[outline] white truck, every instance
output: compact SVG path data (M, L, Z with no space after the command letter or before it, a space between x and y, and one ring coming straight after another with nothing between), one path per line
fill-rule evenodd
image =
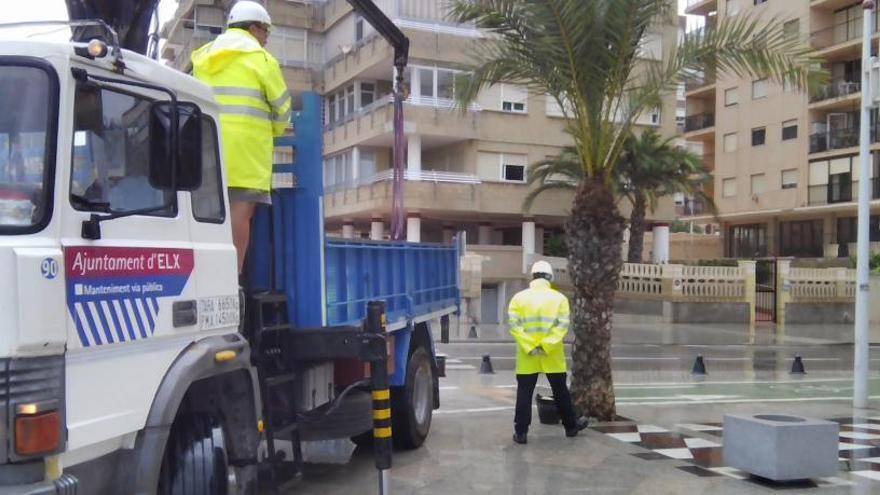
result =
M373 428L386 441L393 423L396 444L418 448L429 432L431 412L439 403L431 324L446 324L458 305L458 250L456 246L324 240L321 215L321 97L309 93L296 119L297 135L281 143L297 147L296 162L278 166L275 205L256 222L250 281L241 294L230 227L218 128L218 108L209 89L191 77L118 45L114 32L100 22L83 22L75 25L107 33L104 41L58 43L29 40L0 43L0 271L6 280L0 286L0 494L155 493L167 494L256 493L258 474L266 466L271 481L282 458L272 441L291 440L298 469L300 441L355 437ZM372 390L363 362L384 365L387 348L389 370L374 365ZM383 300L385 316L374 304L372 326L363 324L373 300ZM376 375L388 378L390 389L376 388Z

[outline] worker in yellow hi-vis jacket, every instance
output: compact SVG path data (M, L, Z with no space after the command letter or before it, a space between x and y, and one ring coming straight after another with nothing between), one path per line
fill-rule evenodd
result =
M291 122L291 99L279 65L276 59L264 49L271 29L271 19L265 8L255 1L239 0L230 10L227 30L213 41L192 53L193 75L213 88L215 98L220 105L220 117L223 145L223 155L227 170L233 237L238 256L238 267L241 272L250 237L250 223L257 204L271 204L270 198L274 145L273 137L282 135Z
M516 366L517 392L514 441L520 444L527 444L527 433L531 422L532 400L539 373L544 373L550 382L555 403L568 437L574 437L587 426L587 418L576 418L566 381L567 367L563 340L569 329L569 302L565 296L551 287L553 269L547 261L537 261L531 271L533 279L529 288L517 293L511 300L508 312L510 331L517 344Z

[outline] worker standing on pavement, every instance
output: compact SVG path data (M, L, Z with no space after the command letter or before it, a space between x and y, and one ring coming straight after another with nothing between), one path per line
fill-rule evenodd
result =
M270 197L274 146L273 138L283 134L290 122L291 100L278 61L265 50L272 23L269 14L263 6L255 1L241 0L234 5L229 13L227 30L213 41L195 51L192 56L194 76L213 88L215 97L219 104L224 158L227 168L234 245L237 251L239 273L241 273L250 238L250 224L257 204L271 204Z
M533 279L528 289L519 292L511 300L508 311L510 331L517 344L516 367L517 389L514 442L521 444L527 443L527 434L531 421L533 395L539 373L546 375L551 386L555 403L563 424L567 437L574 437L588 425L586 418L576 418L566 380L567 367L563 340L569 329L569 303L566 296L552 288L553 270L547 261L537 261L531 271Z

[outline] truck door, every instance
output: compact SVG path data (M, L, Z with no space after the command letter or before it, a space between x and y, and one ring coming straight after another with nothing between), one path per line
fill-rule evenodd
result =
M191 208L188 194L164 192L151 186L149 178L150 103L160 95L126 88L114 89L76 82L69 155L72 164L60 178L59 187L67 190L66 200L57 207L62 217L62 245L65 261L68 338L67 370L69 450L102 442L128 442L143 425L158 386L170 364L193 339L199 325L191 313L175 319L174 311L194 307L198 291L191 279L196 264L190 230ZM84 239L81 225L92 216L161 206L170 203L168 207L152 213L135 215L100 222L101 239Z

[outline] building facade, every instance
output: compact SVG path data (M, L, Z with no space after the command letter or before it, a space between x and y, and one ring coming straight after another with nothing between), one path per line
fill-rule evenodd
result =
M480 291L469 312L475 321L492 324L503 321L505 303L523 284L523 269L531 254L559 255L560 235L571 204L571 192L555 191L542 196L527 214L523 210L529 164L557 155L570 141L564 130L563 114L553 100L509 83L487 88L468 109L456 108L453 78L470 62L474 47L486 39L474 26L450 23L439 0L379 0L375 2L405 33L411 40L410 61L404 76L409 95L404 104L404 127L407 145L404 191L408 241L449 242L457 232L466 232L469 251L483 256ZM392 198L392 108L393 50L344 0L308 1L270 0L266 3L274 23L268 49L280 59L294 97L305 90L319 91L325 99L324 167L325 187L325 224L329 236L383 239L389 236ZM165 26L165 59L186 72L192 50L222 31L229 0L181 0L175 20ZM650 32L640 57L647 63L656 63L677 40L677 20ZM641 116L639 123L669 136L676 135L676 94L670 94L661 108ZM668 223L674 216L671 198L654 211L654 218Z
M859 166L858 153L861 82L862 2L854 0L688 0L686 14L705 16L705 29L711 29L719 20L742 15L781 19L785 35L800 38L818 53L831 77L828 84L809 94L762 79L755 80L728 75L704 74L686 86L687 113L684 138L702 148L706 164L714 171L714 186L711 192L718 207L725 256L740 258L773 256L815 258L847 258L855 254ZM872 182L870 241L880 241L880 229L876 215L880 207L880 184L877 180L879 128L875 114L871 120L872 175L864 179Z

